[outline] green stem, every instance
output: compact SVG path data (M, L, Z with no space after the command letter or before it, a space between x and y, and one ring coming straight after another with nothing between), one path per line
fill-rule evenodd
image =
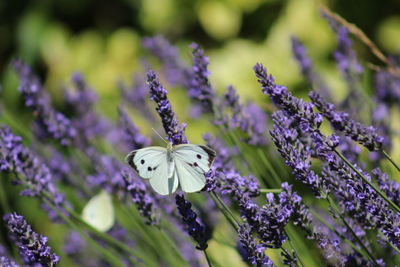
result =
M355 233L342 214L339 208L329 195L328 195L327 199L330 205L337 214L338 214L342 221L353 237L362 248L365 252L370 260L372 260L375 265L378 266L379 266L376 260L368 249Z
M288 243L289 245L292 249L297 255L298 260L299 258L300 265L304 267L305 266L301 259L300 255L299 254L295 248L291 241L291 239L289 235L284 228L284 231L288 238ZM297 266L297 263L296 264Z
M209 267L212 267L211 261L207 252L205 251L207 250L203 250L205 257L207 261Z
M237 232L240 228L240 225L238 221L234 218L232 213L230 212L229 208L227 208L223 202L224 201L220 202L219 199L218 195L213 191L212 190L209 194L217 206L221 211L224 215L228 221Z
M383 155L389 160L396 169L400 172L400 168L394 161L388 153L384 150L382 150Z
M260 189L260 191L259 189L260 193L281 193L282 191L282 189Z
M4 213L9 213L11 211L10 208L7 197L6 192L4 190L4 179L2 179L2 182L0 184L0 200L2 208Z
M265 153L259 148L257 148L257 152L259 155L262 161L266 166L269 171L270 172L275 183L275 186L279 186L281 183L279 175L276 172L269 161L265 155Z
M353 164L348 161L340 152L335 149L333 150L352 170L355 171L362 179L362 180L372 187L390 206L398 212L400 212L400 207L398 206L387 197L385 193L384 193L374 184L365 177L357 168L353 166Z

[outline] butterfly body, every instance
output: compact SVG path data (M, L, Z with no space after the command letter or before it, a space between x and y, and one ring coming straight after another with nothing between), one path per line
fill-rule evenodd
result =
M190 144L185 144L173 146L169 143L167 148L154 146L132 151L127 155L126 160L133 169L144 179L149 179L150 184L155 191L162 195L167 195L175 192L179 184L182 190L189 193L199 191L205 186L205 178L204 174L209 171L216 154L214 151L206 146Z

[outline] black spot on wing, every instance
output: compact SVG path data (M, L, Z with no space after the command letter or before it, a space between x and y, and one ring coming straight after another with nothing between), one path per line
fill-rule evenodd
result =
M136 150L131 152L125 157L125 160L137 173L138 171L137 167L134 163L134 156L135 156L137 151Z
M212 149L206 146L202 145L200 147L207 153L208 157L209 168L211 166L216 156L216 152Z

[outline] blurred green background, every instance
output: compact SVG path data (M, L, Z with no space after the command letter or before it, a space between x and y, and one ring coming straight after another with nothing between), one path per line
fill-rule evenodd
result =
M339 82L333 62L328 60L336 44L334 37L326 22L321 19L318 9L319 4L324 4L361 28L387 52L396 53L400 47L400 2L396 0L378 1L329 1L295 0L282 1L274 0L197 0L193 1L181 0L149 0L143 1L127 0L111 1L101 0L97 1L89 0L74 1L66 0L18 1L4 0L0 2L0 62L1 78L3 86L10 86L9 75L9 61L13 58L21 58L33 66L36 72L42 77L47 88L56 91L64 84L68 82L72 72L81 70L90 84L105 96L113 96L117 93L116 80L121 79L130 80L130 76L139 66L143 52L140 46L141 37L161 34L178 46L184 57L190 59L190 51L187 45L194 41L202 45L210 57L211 80L217 90L223 90L229 84L233 84L245 98L258 98L259 93L250 88L256 88L251 68L257 62L264 62L281 84L295 88L301 81L297 66L291 56L289 37L293 34L297 35L308 47L310 55L329 82L335 85ZM363 46L359 46L358 52L367 54L364 58L369 59L369 55Z

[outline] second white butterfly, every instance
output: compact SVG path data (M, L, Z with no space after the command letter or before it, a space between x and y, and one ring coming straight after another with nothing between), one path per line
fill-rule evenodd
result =
M154 146L141 149L130 152L125 159L130 166L137 172L139 176L145 179L149 179L150 184L155 191L161 195L167 195L175 192L179 184L182 190L189 193L200 191L205 185L205 175L210 169L216 155L215 151L204 145L184 144L173 146L169 143L167 148Z

